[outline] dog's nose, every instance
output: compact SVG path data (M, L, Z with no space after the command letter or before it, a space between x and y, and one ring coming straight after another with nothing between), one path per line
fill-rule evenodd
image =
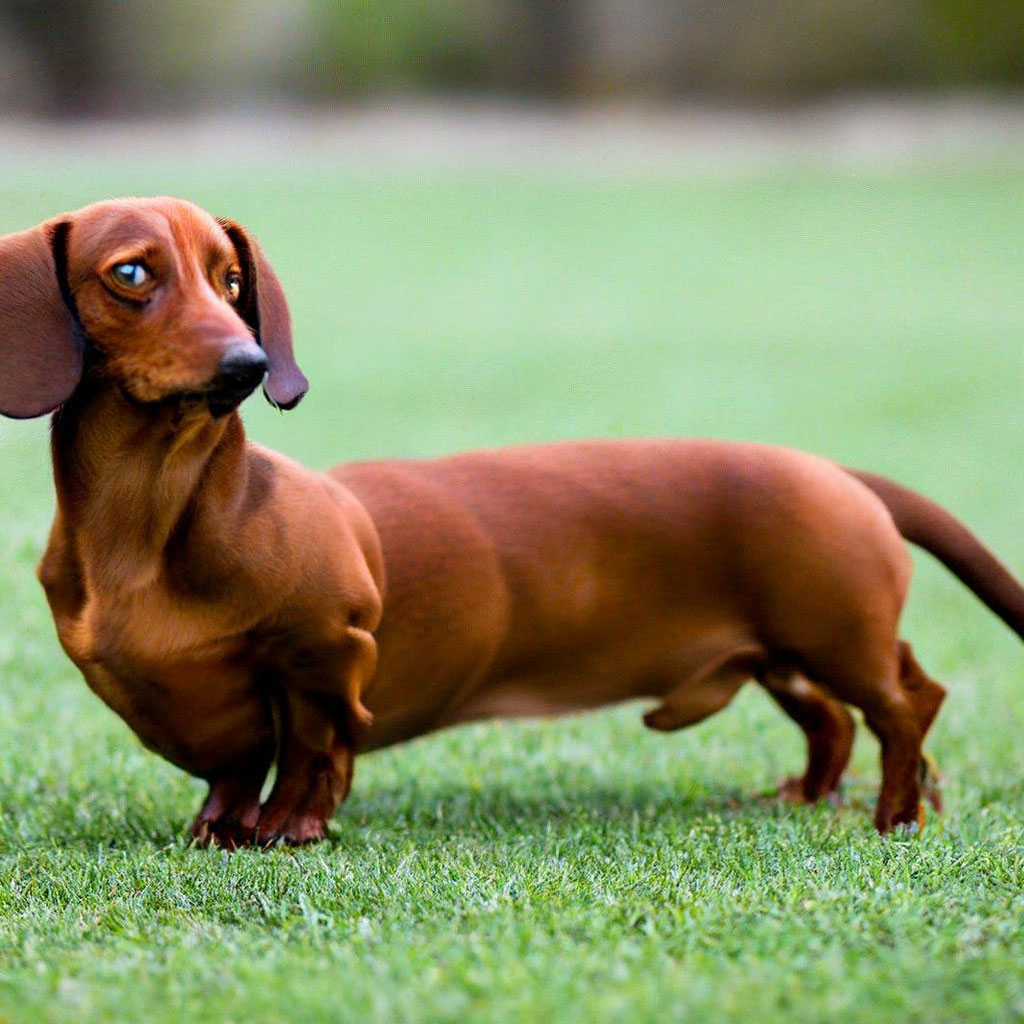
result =
M219 385L227 389L240 391L255 389L261 382L269 367L269 361L265 352L250 340L232 345L221 359L218 368L217 380Z

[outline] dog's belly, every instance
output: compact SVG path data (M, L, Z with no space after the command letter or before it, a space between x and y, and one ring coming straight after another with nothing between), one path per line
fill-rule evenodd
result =
M591 710L639 698L662 698L671 692L676 700L689 689L703 687L719 667L742 658L754 663L762 654L759 646L740 625L668 623L652 620L647 631L639 630L603 648L592 643L593 637L579 638L585 642L553 659L549 652L535 670L487 677L467 698L449 709L443 725L495 717L549 717Z
M557 650L546 644L534 648L528 636L519 636L513 650L503 649L499 657L484 656L495 649L458 643L442 644L429 662L420 658L416 649L383 631L380 637L382 673L368 701L375 718L365 749L384 747L446 727L491 718L553 717L588 711L642 698L661 699L671 694L674 707L687 703L690 693L701 706L708 702L708 688L718 686L717 673L722 665L759 665L765 652L742 623L724 620L713 622L664 609L670 616L653 616L644 624L631 617L631 629L599 640L594 631L565 628ZM443 662L444 653L476 649L475 659Z
M592 710L637 698L654 696L653 690L661 689L659 674L632 677L628 672L612 672L606 674L555 672L505 679L482 687L464 702L450 709L438 722L439 727L493 718L554 717Z

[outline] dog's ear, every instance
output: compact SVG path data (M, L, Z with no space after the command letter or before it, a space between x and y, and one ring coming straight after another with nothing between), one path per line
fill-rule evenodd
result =
M272 405L285 410L294 408L306 393L310 385L294 360L290 315L282 286L255 239L236 223L226 218L218 221L233 243L241 265L244 280L242 294L238 303L238 311L269 358L269 369L264 388L265 396Z
M35 228L0 238L0 414L15 418L37 417L53 411L71 396L82 376L84 342L70 307L65 280L68 222L47 223Z

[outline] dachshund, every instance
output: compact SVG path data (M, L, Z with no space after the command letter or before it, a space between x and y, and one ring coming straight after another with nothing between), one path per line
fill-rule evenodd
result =
M896 483L793 450L710 440L586 441L484 451L431 460L352 463L322 475L246 440L237 407L259 386L278 409L294 408L309 386L293 357L289 314L281 284L251 233L179 199L105 201L0 239L0 413L19 418L51 414L57 513L39 572L63 648L96 693L156 752L210 785L192 835L225 847L316 841L350 788L355 755L462 722L495 717L562 714L640 698L658 702L643 719L654 730L682 729L725 707L747 680L757 680L805 733L809 756L804 774L783 784L784 798L809 802L835 793L851 753L856 707L881 742L881 787L873 823L880 832L922 824L922 797L940 802L921 745L946 692L922 670L897 628L912 572L905 539L930 551L1018 634L1024 637L1024 588L949 512ZM265 780L276 762L275 785L261 803Z

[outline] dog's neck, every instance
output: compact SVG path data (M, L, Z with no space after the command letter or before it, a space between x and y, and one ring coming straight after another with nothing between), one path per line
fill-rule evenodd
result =
M98 380L84 383L53 418L51 443L59 519L75 540L78 553L90 571L111 586L145 584L158 572L167 546L184 521L195 522L214 505L229 503L237 492L245 488L246 469L244 429L237 411L216 420L199 400L145 406L131 401L117 388ZM206 478L217 481L216 488L200 486ZM208 473L216 463L217 473Z

